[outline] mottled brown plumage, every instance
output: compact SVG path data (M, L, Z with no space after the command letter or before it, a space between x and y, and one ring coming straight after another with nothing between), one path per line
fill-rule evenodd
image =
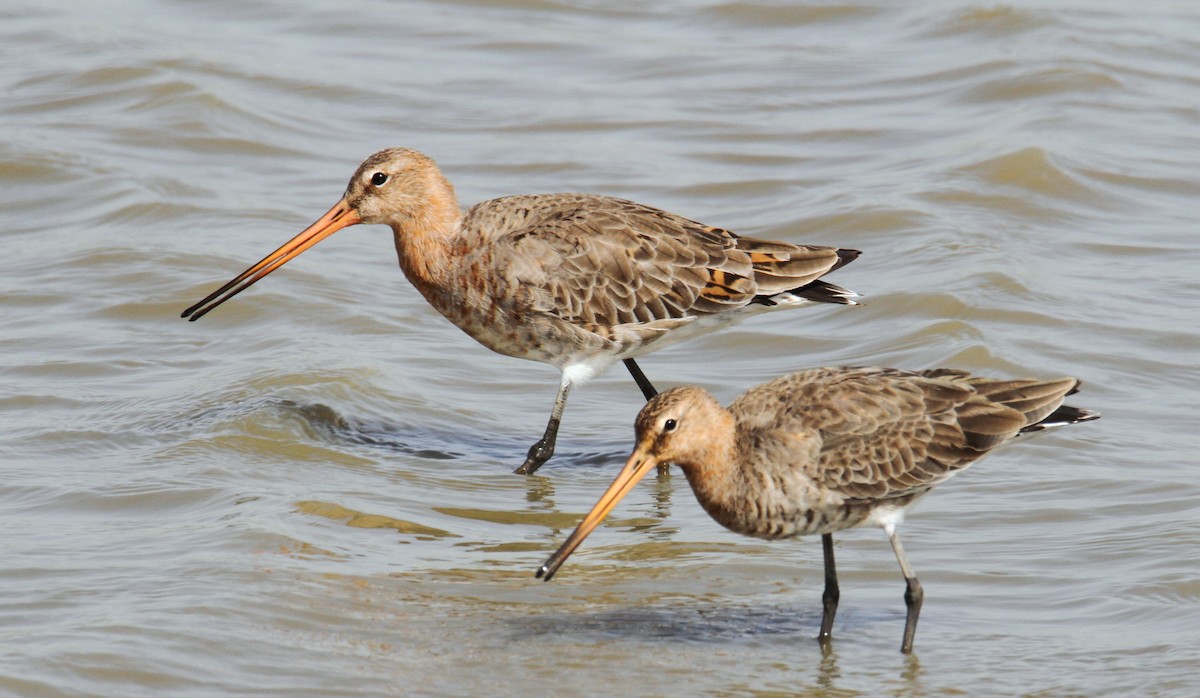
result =
M708 393L695 387L673 388L651 399L636 418L636 448L618 477L577 529L539 571L547 580L639 479L659 464L675 463L682 469L700 504L720 524L741 534L769 539L822 534L826 561L826 593L821 638L829 638L838 596L831 533L867 523L882 525L891 539L907 583L908 620L901 651L910 652L922 595L920 586L907 564L896 531L905 506L1001 444L1025 432L1098 418L1099 414L1062 405L1065 396L1077 391L1077 379L1033 380L994 380L951 369L919 371L844 367L815 369L788 375L751 389L725 409Z
M633 358L767 310L819 303L852 304L855 294L819 279L856 258L858 251L749 239L632 201L589 194L518 195L482 202L462 212L452 187L429 157L412 150L396 147L372 155L357 169L342 200L298 236L183 313L194 321L337 230L360 223L389 225L393 231L400 265L407 278L440 313L488 348L506 355L550 363L564 372L546 435L533 447L519 472L532 472L553 453L554 439L568 391L618 360L624 360L647 397L656 392L633 362Z

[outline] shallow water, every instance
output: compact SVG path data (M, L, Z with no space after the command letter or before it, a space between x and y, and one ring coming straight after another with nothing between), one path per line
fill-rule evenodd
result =
M356 695L1196 695L1200 608L1194 414L1199 350L1195 154L1200 146L1200 10L1189 5L936 3L917 10L849 4L805 8L766 2L406 2L327 7L319 3L159 3L130 1L3 8L0 173L5 261L0 267L0 527L5 545L0 612L0 693L25 696ZM899 655L904 587L884 535L867 529L838 536L842 597L832 650L819 649L820 541L768 544L723 531L700 510L679 474L641 484L548 585L532 575L608 484L628 449L641 394L619 367L571 396L556 457L533 478L510 474L544 425L558 377L553 368L490 354L433 312L399 274L386 229L344 231L197 324L178 313L301 229L334 202L361 158L391 144L416 147L436 157L465 204L509 193L580 190L630 197L745 234L864 250L832 279L867 295L868 305L773 314L643 359L658 387L697 382L728 400L750 385L813 364L951 365L999 375L1078 375L1086 386L1072 401L1105 417L995 454L918 504L902 532L927 594L913 657Z

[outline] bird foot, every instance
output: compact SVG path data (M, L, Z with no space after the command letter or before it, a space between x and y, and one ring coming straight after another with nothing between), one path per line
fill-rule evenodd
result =
M553 443L548 443L546 439L541 439L530 448L525 461L521 466L514 470L514 473L527 475L532 474L554 454Z

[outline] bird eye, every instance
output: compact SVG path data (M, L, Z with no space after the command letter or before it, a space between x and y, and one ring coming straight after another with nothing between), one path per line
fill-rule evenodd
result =
M672 431L676 428L677 424L676 419L667 419L663 425L663 431L667 432Z
M383 172L375 172L371 178L371 182L374 186L379 187L386 183L388 179L388 175Z

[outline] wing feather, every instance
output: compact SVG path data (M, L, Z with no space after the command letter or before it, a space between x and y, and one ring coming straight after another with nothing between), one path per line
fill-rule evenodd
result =
M489 231L490 244L480 245L474 274L488 278L504 278L512 287L520 287L529 311L545 313L580 326L614 326L719 313L746 306L758 298L802 286L845 262L836 249L757 240L742 237L670 213L622 199L583 194L558 194L510 197L484 202L466 212L463 230Z
M815 482L852 500L903 497L929 489L1059 407L1076 383L1075 379L1002 381L976 377L962 371L942 369L920 372L871 368L824 368L788 375L748 392L730 406L746 439L794 442L798 439L818 439L814 455L794 464Z

